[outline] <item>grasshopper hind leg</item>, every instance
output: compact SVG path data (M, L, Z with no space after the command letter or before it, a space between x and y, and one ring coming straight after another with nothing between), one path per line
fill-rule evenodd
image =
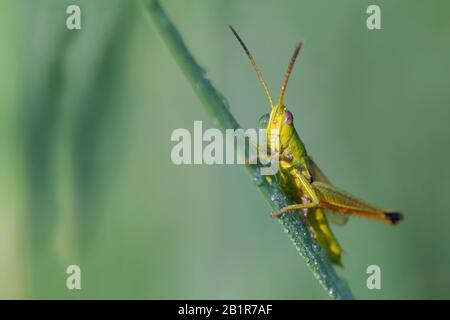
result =
M320 200L320 206L329 209L340 212L345 214L363 217L381 222L392 225L396 224L403 219L403 215L399 212L389 211L370 205L360 200L346 192L336 187L326 183L320 182L313 182L313 187L317 194Z
M342 266L341 261L341 257L342 249L337 241L330 228L326 217L324 211L320 206L320 199L319 195L307 178L298 169L296 172L292 172L292 177L295 177L296 190L301 191L299 195L301 202L293 205L287 206L272 214L273 216L278 216L287 211L294 210L298 210L304 219L312 238L322 247L325 252L325 254L333 264Z
M403 214L399 212L386 212L385 214L387 218L388 219L392 222L391 223L395 225L396 224L400 221L403 220Z

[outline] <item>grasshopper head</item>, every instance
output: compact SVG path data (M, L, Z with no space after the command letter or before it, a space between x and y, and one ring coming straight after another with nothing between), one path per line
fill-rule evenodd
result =
M230 25L229 27L243 48L249 59L262 85L269 102L271 109L269 120L267 128L268 141L271 141L272 134L276 134L279 138L276 143L276 149L282 152L284 148L288 143L295 131L293 124L293 118L292 114L283 103L286 89L289 78L294 64L302 47L303 43L301 42L297 45L291 59L282 84L280 90L278 101L276 105L274 104L262 74L255 62L250 52L235 30Z
M287 108L285 105L278 105L272 108L272 109L267 127L267 131L268 137L273 136L275 133L278 137L275 147L281 154L286 146L287 146L295 131L293 123L293 116L291 112Z

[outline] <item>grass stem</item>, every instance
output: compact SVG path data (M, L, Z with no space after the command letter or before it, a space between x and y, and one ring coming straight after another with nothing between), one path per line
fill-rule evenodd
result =
M143 0L146 11L163 41L181 69L190 82L194 90L205 107L217 121L222 129L236 129L240 127L238 123L230 112L225 98L211 83L204 70L195 60L186 46L180 34L157 0ZM349 289L339 277L330 262L324 255L321 248L311 236L305 223L300 219L297 211L290 211L277 219L282 225L299 253L305 260L310 270L328 294L334 299L354 299ZM257 186L274 212L290 203L286 195L278 185L269 182L265 179L255 179L257 172L255 166L246 166L253 179L258 180Z

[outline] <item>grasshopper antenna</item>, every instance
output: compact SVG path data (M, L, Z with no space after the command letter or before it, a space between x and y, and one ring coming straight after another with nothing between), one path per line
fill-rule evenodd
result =
M230 30L231 30L243 48L251 63L262 85L266 95L267 96L270 103L270 107L273 108L274 106L273 101L265 81L263 76L254 59L249 50L246 46L243 41L232 26L230 24L229 26Z
M285 93L289 78L293 68L294 64L303 45L303 41L301 41L296 47L292 56L282 84L280 90L280 92L278 100L278 104L280 107L283 103Z

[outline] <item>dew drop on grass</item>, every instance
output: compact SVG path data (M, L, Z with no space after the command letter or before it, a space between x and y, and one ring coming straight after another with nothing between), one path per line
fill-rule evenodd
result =
M267 127L267 125L269 121L269 117L270 117L269 113L267 113L263 115L259 120L259 128L262 129L266 129Z
M209 80L209 76L208 76L207 72L202 66L198 65L198 69L203 79L208 80Z
M225 99L222 95L222 102L224 105L226 109L230 109L229 103L227 99Z
M204 77L204 79L209 81L210 79L209 75L203 68L202 70L202 74L201 72L203 79Z
M312 245L313 249L317 252L320 251L320 246L314 241Z
M223 94L214 88L213 89L215 93L215 95L217 95L226 109L230 109L229 103L228 101Z
M263 183L263 178L260 173L259 170L255 173L254 178L255 179L253 179L256 185L259 186Z
M278 190L277 189L273 189L272 192L271 199L277 206L281 207L283 206L282 201L283 203L284 198L283 194Z

